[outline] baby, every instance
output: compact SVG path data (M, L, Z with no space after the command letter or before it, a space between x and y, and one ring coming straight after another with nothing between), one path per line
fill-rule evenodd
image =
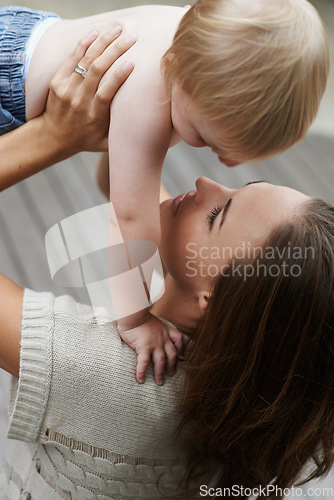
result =
M130 50L135 71L113 99L109 136L109 159L110 199L113 204L124 240L146 240L159 244L159 194L161 171L168 148L182 140L194 147L210 147L222 163L230 167L251 160L258 160L283 151L302 139L315 117L326 86L329 69L329 49L323 25L315 8L306 0L198 0L190 9L168 6L144 6L109 12L86 18L67 20L21 8L0 9L0 14L11 15L11 20L6 22L7 30L20 31L23 70L26 77L24 95L22 78L16 82L16 100L1 96L3 110L15 126L40 114L44 109L50 80L57 69L67 58L80 38L91 30L119 32L121 27L128 45L135 44ZM164 351L169 361L175 355L167 344L173 332L145 309L119 320L119 330L124 340L139 353L137 379L142 381L150 356L160 367L156 372L156 380L161 378ZM75 68L83 78L90 65L88 60L85 68ZM1 34L1 51L7 42L5 29ZM99 171L100 178L106 178L106 172ZM18 63L21 54L13 56Z

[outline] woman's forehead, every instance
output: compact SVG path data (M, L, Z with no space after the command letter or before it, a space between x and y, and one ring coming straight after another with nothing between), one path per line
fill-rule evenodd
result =
M222 233L217 235L217 239L221 239L226 244L228 239L232 246L241 240L245 241L256 242L260 241L266 238L268 234L275 226L299 213L302 205L309 197L293 189L283 186L277 186L264 182L250 185L235 192L225 219Z

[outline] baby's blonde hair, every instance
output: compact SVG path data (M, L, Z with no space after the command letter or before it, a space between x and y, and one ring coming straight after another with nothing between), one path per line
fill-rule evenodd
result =
M245 160L266 157L283 151L304 137L318 110L319 104L325 90L329 71L329 48L324 26L315 8L306 0L198 0L182 18L171 46L162 59L162 67L169 95L174 82L178 83L188 94L197 110L209 120L222 126L222 144L227 145L230 151Z

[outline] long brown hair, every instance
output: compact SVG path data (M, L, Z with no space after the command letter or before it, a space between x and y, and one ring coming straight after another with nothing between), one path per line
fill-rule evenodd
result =
M302 479L308 480L328 473L334 461L334 207L320 200L311 200L306 203L302 214L274 230L266 242L261 253L252 261L235 261L229 268L231 272L217 278L207 310L197 326L186 364L186 382L182 405L182 418L180 429L190 428L195 441L194 449L184 481L187 485L190 479L208 463L209 472L199 483L224 488L226 498L230 498L225 489L237 485L250 489L271 484L283 489L291 486ZM300 477L303 467L312 458L312 470L305 479ZM254 271L253 277L248 277L250 263ZM282 498L277 492L267 497ZM198 498L199 488L191 497ZM246 498L241 493L237 498Z

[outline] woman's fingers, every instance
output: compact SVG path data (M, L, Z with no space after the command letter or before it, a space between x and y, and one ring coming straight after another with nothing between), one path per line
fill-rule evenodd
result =
M134 68L134 64L128 61L124 61L117 69L113 71L111 77L106 80L99 88L96 92L95 99L96 105L104 107L106 103L110 103L115 94L119 88L124 82L128 77Z
M98 87L103 76L121 55L123 55L129 48L133 46L137 39L135 35L131 35L121 39L115 43L109 44L107 45L102 53L91 62L90 67L85 61L86 55L79 65L89 70L85 79L85 92L92 93L96 93ZM131 72L134 66L130 63L126 64L124 62L120 64L120 69L116 75L117 81L121 80L124 81L124 73L127 77ZM87 54L91 53L99 42L98 39L87 52ZM112 85L111 89L115 89L112 95L115 93L119 86L120 85ZM110 93L110 87L104 90L109 95Z
M130 63L120 62L118 70L112 70L106 84L99 87L101 78L118 57L124 53L134 43L134 39L114 43L121 33L121 28L117 26L114 31L98 37L98 32L94 32L82 38L69 58L55 74L49 86L49 94L44 115L44 120L53 137L57 137L62 148L75 151L107 151L108 141L108 131L110 119L110 105L115 93L131 72L134 66ZM77 65L81 66L84 75L73 72ZM112 48L110 52L105 49ZM63 124L60 128L59 123Z
M95 31L87 35L81 39L76 46L70 57L60 68L57 72L57 77L60 79L71 76L72 73L75 67L78 63L83 58L85 54L88 49L98 37L99 33Z
M111 32L107 32L98 37L98 32L94 32L82 38L77 45L70 57L61 67L53 78L52 85L59 82L63 82L62 89L72 94L74 86L79 100L79 90L81 90L87 100L95 98L97 99L98 106L111 100L120 86L126 79L132 71L134 66L130 61L123 61L114 72L104 88L97 93L102 77L121 55L123 55L129 48L133 46L137 39L136 35L130 35L114 43L122 31L121 26L116 26Z
M78 64L83 67L88 71L91 69L92 64L96 62L96 61L114 41L118 38L122 31L121 26L118 26L109 32L106 32L97 38L95 42L89 46Z
M114 44L108 47L105 51L106 55L115 61L119 56L126 52L129 48L133 46L137 40L137 36L135 34L131 34L127 36L122 38L121 38Z

